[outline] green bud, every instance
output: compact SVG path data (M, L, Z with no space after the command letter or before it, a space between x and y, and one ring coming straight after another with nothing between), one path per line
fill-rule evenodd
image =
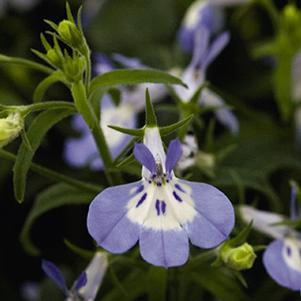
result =
M253 248L250 244L246 243L244 243L238 247L234 248L232 248L228 242L226 242L220 247L219 252L220 259L228 266L234 270L239 271L252 268L254 262L256 258L256 255Z
M68 20L64 20L59 23L57 31L60 37L68 44L72 47L77 49L82 52L84 43L83 38L81 33L74 23Z
M13 112L15 113L11 113L5 118L0 118L0 148L6 145L16 138L20 133L24 126L24 122L23 118L20 113L21 112Z
M50 62L55 66L60 67L61 65L61 60L57 53L54 49L50 49L48 50L46 55Z
M213 154L200 151L199 151L196 158L196 163L198 167L202 170L213 170L215 166L216 160L214 155Z
M65 55L65 61L63 65L63 67L64 73L70 82L76 82L80 80L85 69L86 65L86 63L84 57L80 56L76 56L72 57L68 56Z

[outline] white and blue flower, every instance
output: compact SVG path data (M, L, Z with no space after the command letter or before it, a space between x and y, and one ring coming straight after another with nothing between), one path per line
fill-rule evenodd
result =
M62 273L56 265L49 261L43 260L42 263L42 268L45 273L62 291L66 297L66 301L77 301L81 300L86 301L93 301L95 298L107 270L108 265L108 261L107 254L103 252L96 252L93 258L86 269L80 275L74 283L70 290L68 288L65 279Z
M275 239L272 243L269 244L263 255L263 263L269 275L280 285L295 291L301 291L301 244L300 233L291 227L281 223L288 218L279 214L258 210L248 206L241 206L240 211L242 218L247 222L253 221L253 227L257 230ZM300 210L296 208L296 191L294 186L291 193L291 219L294 220L299 217L300 219Z
M200 28L205 27L209 31L210 35L214 35L222 29L224 25L224 21L225 17L223 8L230 5L243 4L249 0L198 0L192 3L192 4L187 10L178 33L178 40L181 47L184 51L191 52L193 51L195 43L195 37L196 33Z
M134 152L135 157L142 165L142 179L137 182L108 188L99 194L92 202L89 209L87 221L88 229L90 234L100 246L113 253L123 253L130 249L139 241L141 256L148 262L157 266L170 267L183 265L187 261L189 254L189 239L192 244L201 248L213 248L226 240L234 225L234 211L231 203L223 193L211 185L178 179L174 174L173 169L182 154L181 144L177 139L170 142L167 152L165 155L158 127L146 127L143 142L135 145Z
M184 102L189 102L206 79L206 73L209 66L229 42L229 34L226 32L221 34L214 40L210 42L209 30L205 27L201 27L196 33L196 37L192 59L189 65L183 72L181 78L188 86L188 90L182 87L176 87L174 88L179 98ZM229 129L231 133L236 134L239 132L239 124L237 119L230 109L226 107L224 100L217 94L206 87L201 92L198 102L199 102L200 106L214 109L217 120Z

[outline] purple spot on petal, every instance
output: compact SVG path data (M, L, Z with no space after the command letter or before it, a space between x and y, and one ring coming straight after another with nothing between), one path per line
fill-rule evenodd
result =
M292 253L292 251L290 247L286 247L287 255L290 257Z
M178 202L183 202L183 201L178 194L174 191L173 190L173 195Z
M160 201L158 200L156 200L156 203L155 205L157 212L158 217L160 214Z
M159 187L163 185L162 184L161 182L157 182L157 186Z
M139 185L136 191L137 194L143 191L144 187L144 185L140 185L140 187Z
M147 196L147 192L146 194L145 192L138 202L136 206L136 208L140 206L145 200Z
M184 193L186 193L186 192L179 184L175 184L175 188Z
M166 211L166 204L163 200L161 203L161 210L164 215Z

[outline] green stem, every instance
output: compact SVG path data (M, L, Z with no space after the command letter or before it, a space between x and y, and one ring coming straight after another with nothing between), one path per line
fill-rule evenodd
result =
M92 106L87 98L86 89L82 81L72 84L71 90L75 105L80 113L83 117L86 122L91 129L100 155L102 159L104 166L104 171L109 184L113 185L113 180L111 174L111 168L113 167L113 163L111 155L108 146L98 119L96 116Z
M16 57L11 57L0 54L0 63L4 63L15 64L30 68L36 70L40 71L47 74L50 74L55 71L51 68L38 63L34 62L30 60L25 59Z
M36 103L26 106L24 106L24 111L26 115L35 111L46 110L65 109L70 109L76 111L76 109L73 103L64 101L48 101L46 102Z
M70 177L54 171L47 168L34 163L31 163L30 167L32 171L33 171L40 175L48 178L57 182L63 182L75 187L83 189L83 190L95 193L99 193L100 192L102 187L100 186L88 183L78 180L74 179ZM2 149L0 149L0 158L11 161L15 162L16 158L16 155Z
M90 50L87 50L87 52L85 56L86 60L86 75L85 82L86 86L86 90L87 92L89 88L89 84L91 80L91 65Z

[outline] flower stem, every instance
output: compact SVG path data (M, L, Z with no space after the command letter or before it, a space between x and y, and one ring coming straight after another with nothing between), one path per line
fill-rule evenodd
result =
M71 177L67 176L55 171L49 169L40 165L33 163L31 163L30 167L32 171L33 171L40 175L55 181L60 183L60 181L68 184L77 188L83 189L83 190L95 193L99 193L100 190L101 192L102 187L94 184L92 184L71 178ZM2 149L0 149L0 158L14 162L16 159L16 155Z
M76 111L76 109L73 103L64 101L48 101L46 102L36 103L29 105L25 106L22 108L23 112L25 112L26 115L33 112L42 110L46 110L65 109L70 109ZM18 106L14 107L7 107L10 108L21 108Z
M113 181L111 173L111 170L113 166L113 163L111 155L99 121L87 97L86 88L82 81L80 81L72 84L71 90L75 105L80 113L83 117L85 121L91 129L93 135L100 155L103 161L104 167L104 171L107 179L110 185L112 185Z

